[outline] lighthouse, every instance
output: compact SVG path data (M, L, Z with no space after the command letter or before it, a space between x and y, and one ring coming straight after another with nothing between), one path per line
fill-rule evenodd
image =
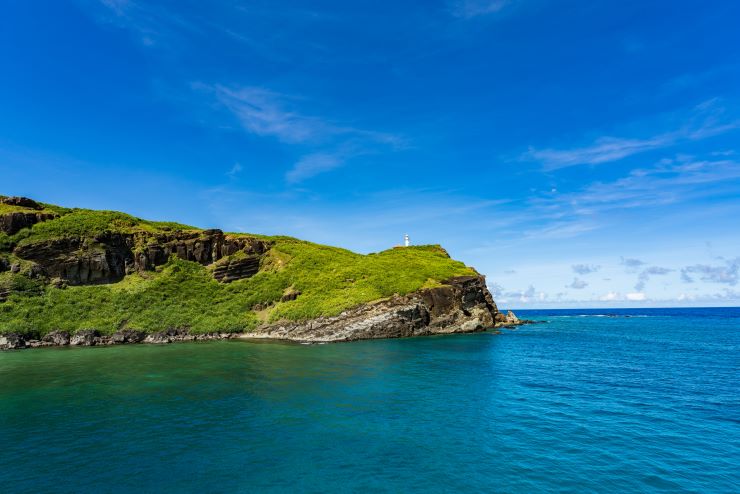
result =
M404 234L404 245L405 247L409 247L410 243L410 239L408 233Z

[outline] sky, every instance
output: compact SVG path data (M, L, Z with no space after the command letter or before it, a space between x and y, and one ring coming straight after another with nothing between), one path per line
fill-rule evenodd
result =
M498 303L504 308L697 306L740 306L740 1L577 1L561 0L277 1L10 0L0 3L0 194L25 196L67 206L126 211L140 217L232 231L288 235L368 253L399 245L407 232L413 244L441 243L451 255L483 273Z

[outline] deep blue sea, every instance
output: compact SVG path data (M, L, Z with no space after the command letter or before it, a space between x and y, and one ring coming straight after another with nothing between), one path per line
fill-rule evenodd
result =
M740 493L740 309L622 310L521 311L518 315L547 322L504 332L306 346L290 344L236 341L87 348L58 348L0 353L0 491L6 493L77 492L498 492L663 492Z

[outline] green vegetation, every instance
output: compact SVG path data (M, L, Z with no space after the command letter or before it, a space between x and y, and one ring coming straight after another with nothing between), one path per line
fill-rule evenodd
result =
M0 257L3 251L10 251L14 246L30 244L55 238L72 237L93 237L106 233L134 233L138 232L161 233L183 230L195 230L194 227L173 222L148 221L124 213L113 211L104 211L74 208L66 208L49 204L39 203L44 209L38 210L19 206L0 203L0 215L18 212L55 214L59 217L52 221L45 221L11 235L0 231Z
M14 236L19 245L38 242L54 238L76 236L83 236L92 237L105 233L134 233L138 231L144 231L153 233L178 230L193 229L192 227L171 222L158 222L143 220L124 213L109 211L98 211L82 209L74 209L52 221L46 221L35 225L30 229L19 232Z
M33 212L53 214L58 214L60 215L65 214L70 211L70 209L50 204L42 203L37 204L43 208L41 209L34 209L11 204L7 204L0 202L0 215L9 213L20 212ZM8 197L0 195L0 200Z
M212 276L210 267L172 257L168 263L156 270L126 276L120 283L60 288L10 272L0 273L0 292L10 293L6 301L0 303L0 332L20 332L41 335L56 330L97 329L107 334L123 328L153 331L187 327L192 332L233 332L248 331L261 323L282 320L298 320L335 315L354 306L435 285L452 276L475 274L474 270L454 260L439 246L396 248L374 254L362 255L347 250L305 242L288 237L259 237L272 241L272 249L262 258L260 271L253 277L226 284L219 283ZM166 231L192 228L177 224L145 221L122 213L104 211L68 210L57 219L37 224L5 239L0 238L0 257L10 258L10 245L68 236L92 236L105 232ZM284 294L301 292L295 300L280 301Z

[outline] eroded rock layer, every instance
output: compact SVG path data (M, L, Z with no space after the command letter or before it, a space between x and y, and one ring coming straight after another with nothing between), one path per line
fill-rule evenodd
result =
M254 275L258 270L261 257L270 247L269 242L254 238L231 237L218 230L180 231L169 234L125 234L109 233L92 238L78 237L53 239L15 247L14 253L18 258L36 263L40 275L72 285L110 283L120 281L126 274L151 270L166 263L170 256L174 256L208 266L222 259L226 261L214 266L214 276L220 281L228 282ZM241 252L246 257L232 260L225 258Z
M398 296L375 303L362 305L333 317L323 317L307 321L284 322L264 325L244 335L245 338L265 338L312 342L350 341L364 339L405 337L434 334L475 332L494 327L498 310L485 284L484 276L465 276L448 279L439 287L423 290L404 296Z

